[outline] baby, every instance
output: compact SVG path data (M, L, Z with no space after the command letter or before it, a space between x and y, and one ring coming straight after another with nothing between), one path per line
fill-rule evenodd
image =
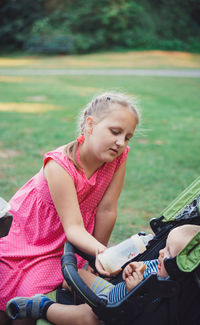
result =
M158 259L156 260L141 262L131 262L124 268L122 276L123 281L115 285L88 271L82 269L78 271L84 281L96 295L110 303L114 303L117 302L124 297L133 289L150 273L156 273L160 277L165 278L169 276L165 268L164 261L167 258L172 258L178 255L179 253L200 230L200 226L194 225L184 225L173 229L169 234L164 248L160 250ZM48 318L48 311L54 312L54 314L60 305L54 302L44 295L37 295L29 298L19 297L11 299L7 304L6 311L10 318L14 319L31 317L36 318ZM62 306L67 310L67 306Z
M156 273L160 277L165 278L169 276L165 268L164 261L167 258L172 258L178 255L179 253L187 244L194 236L196 233L200 231L200 226L194 225L184 225L173 229L169 234L166 242L166 246L159 251L159 256L157 260L148 261L142 262L132 262L127 265L123 271L122 276L123 281L114 286L114 285L107 281L95 275L84 270L79 270L80 275L82 278L96 295L107 300L108 302L113 303L117 302L125 296L141 282L148 274L152 273Z

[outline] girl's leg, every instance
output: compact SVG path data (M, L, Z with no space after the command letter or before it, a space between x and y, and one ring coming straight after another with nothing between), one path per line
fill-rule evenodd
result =
M43 295L38 295L29 298L21 297L17 297L10 300L7 304L6 308L7 312L13 320L12 325L34 325L34 319L45 318L51 322L56 325L81 325L85 324L90 325L97 325L101 324L98 320L96 316L88 305L84 304L76 306L77 305L62 305L54 302L48 298ZM33 320L29 318L31 317L34 318ZM7 323L2 325L8 325Z
M46 316L48 320L54 324L59 325L81 325L85 324L90 325L98 325L102 324L102 322L98 320L97 316L93 313L92 309L86 304L78 305L64 305L56 303L54 304L53 304L48 308Z

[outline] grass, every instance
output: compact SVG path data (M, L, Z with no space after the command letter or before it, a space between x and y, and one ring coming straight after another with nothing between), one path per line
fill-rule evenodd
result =
M0 60L0 68L9 67L16 68L88 68L86 69L95 68L108 68L106 69L115 68L145 68L150 69L154 68L167 69L195 69L200 68L200 54L194 54L186 52L151 50L153 51L129 51L121 53L115 53L111 52L81 55L56 56L37 56L25 55L1 57Z
M136 133L133 140L130 144L131 148L127 164L127 171L124 187L119 201L118 218L112 237L112 241L116 242L140 230L149 230L149 219L156 216L186 187L200 174L200 152L199 148L200 130L199 88L200 80L196 78L189 78L114 76L51 76L29 77L0 76L0 83L1 90L0 107L0 195L8 200L13 195L17 189L40 169L42 165L42 157L45 152L68 142L76 137L76 121L79 111L91 98L94 94L109 89L123 91L135 96L139 100L142 111L142 124ZM57 58L46 58L54 62L54 66L59 65ZM15 60L23 59L19 57Z

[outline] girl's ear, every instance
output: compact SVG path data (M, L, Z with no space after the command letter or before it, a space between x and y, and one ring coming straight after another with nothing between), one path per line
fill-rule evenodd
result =
M86 131L88 134L92 134L93 129L94 121L92 116L88 116L86 119Z

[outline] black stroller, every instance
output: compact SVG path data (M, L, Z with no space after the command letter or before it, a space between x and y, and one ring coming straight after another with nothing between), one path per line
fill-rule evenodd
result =
M79 302L87 302L105 325L122 325L131 324L138 325L159 323L163 325L195 325L200 324L200 234L200 231L179 255L172 259L165 259L165 266L170 277L169 279L160 279L155 274L151 274L134 289L124 298L119 302L115 304L109 304L95 295L80 278L77 271L75 252L92 262L91 258L76 250L70 243L66 243L61 263L64 277L79 298ZM172 228L185 224L195 224L200 225L200 176L164 210L159 218L151 219L150 225L154 233L154 237L149 243L145 252L132 260L145 260L154 259L158 257L159 250L165 246L166 239L169 232ZM113 279L113 283L121 282L121 275ZM62 302L62 296L59 301Z

